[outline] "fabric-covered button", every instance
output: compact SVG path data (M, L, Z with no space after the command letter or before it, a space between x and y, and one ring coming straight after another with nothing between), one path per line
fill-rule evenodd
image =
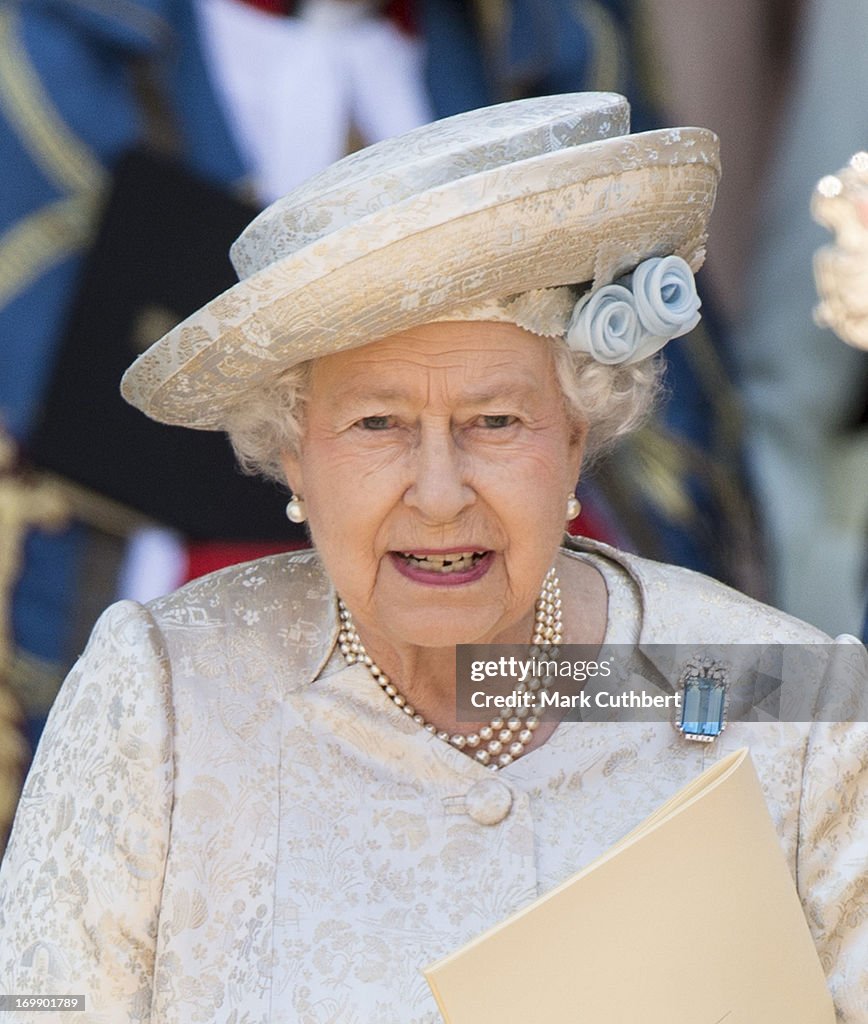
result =
M502 821L509 813L512 803L512 793L506 785L495 779L488 779L476 783L467 793L465 799L466 810L470 817L479 824L488 825L494 825Z

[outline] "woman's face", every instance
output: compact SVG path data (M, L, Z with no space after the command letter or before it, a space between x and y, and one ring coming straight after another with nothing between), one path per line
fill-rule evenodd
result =
M544 576L552 564L565 524L567 500L578 478L585 433L570 425L555 374L551 343L508 323L453 322L423 325L360 348L318 359L313 366L300 455L283 457L288 483L305 501L312 538L338 591L351 611L368 645L442 646L473 642L527 642L531 635L534 605Z

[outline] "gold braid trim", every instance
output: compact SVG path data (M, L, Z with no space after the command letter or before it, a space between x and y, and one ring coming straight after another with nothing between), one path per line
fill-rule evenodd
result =
M95 226L95 217L100 198L96 193L74 195L45 206L14 224L0 236L0 307L8 303L54 264L71 255L89 243Z
M23 480L15 472L16 447L13 441L0 430L0 686L8 682L14 661L11 622L11 602L13 589L19 577L23 556L23 544L27 531L36 526L55 530L65 522L66 507L56 488Z
M157 525L154 521L131 508L88 488L46 471L39 471L38 478L40 485L54 492L62 501L67 515L93 528L114 537L125 538L135 530Z
M53 265L79 250L89 242L94 228L101 194L109 177L91 151L68 127L43 87L20 39L20 27L17 6L10 4L0 6L0 109L37 165L54 185L67 196L39 209L7 229L0 238L0 306L6 304Z
M12 467L15 451L13 443L0 432L0 850L5 844L7 833L17 802L23 770L28 751L19 727L23 716L18 702L8 684L12 659L12 643L10 619L11 595L20 570L25 529L30 525L58 526L64 513L57 500L39 487L33 488L23 485L7 471Z
M10 615L12 592L20 574L23 556L23 541L29 528L57 529L64 523L66 516L66 505L56 488L41 482L29 483L10 475L0 476L0 676L5 675L4 669L11 658L12 646Z
M34 159L61 191L74 193L91 190L102 185L107 174L89 149L66 125L41 83L20 40L17 11L11 5L0 8L0 104L12 126L17 127L20 138Z
M699 519L699 513L688 485L688 475L693 468L707 472L708 466L702 459L704 453L682 437L671 434L662 424L652 421L628 438L618 452L619 468L629 471L629 477L636 492L667 520L679 528L689 530L695 527Z
M732 522L749 520L752 514L747 493L741 482L739 458L742 442L742 425L733 385L704 323L700 324L690 335L681 351L699 383L699 387L710 410L712 433L708 449L701 447L685 436L672 434L658 422L652 422L627 441L625 447L632 448L636 461L634 467L647 497L668 519L685 528L698 521L698 512L690 493L689 474L708 480L719 503L721 518Z
M56 695L63 677L61 666L17 648L12 637L10 612L12 592L21 571L24 540L31 529L55 530L75 519L111 535L125 537L134 529L150 523L146 518L118 503L49 473L22 473L15 470L15 445L0 429L0 686L7 685L30 718L46 714Z

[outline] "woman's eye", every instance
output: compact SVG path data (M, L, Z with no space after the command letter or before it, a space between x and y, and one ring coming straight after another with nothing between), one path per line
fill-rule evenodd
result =
M496 414L494 415L486 415L482 417L482 422L484 426L490 429L497 429L511 426L515 421L515 417L507 414Z
M370 430L375 431L388 429L392 424L391 417L385 416L372 416L364 417L360 422L361 427L366 430Z

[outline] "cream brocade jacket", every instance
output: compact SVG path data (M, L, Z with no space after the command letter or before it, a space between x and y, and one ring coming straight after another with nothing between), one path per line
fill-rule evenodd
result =
M740 746L749 745L843 1022L868 1023L868 728L863 724L732 723L714 744L687 743L668 723L562 723L547 743L495 775L421 729L391 703L362 666L346 667L336 649L335 596L314 553L271 558L218 572L146 607L124 601L107 610L57 700L28 780L0 879L0 992L86 994L86 1014L34 1013L33 1021L327 1024L431 1024L441 1019L419 969L517 910L596 857L707 765ZM574 557L590 560L603 572L609 592L609 642L823 642L826 636L701 576L582 542ZM509 974L504 985L533 983ZM7 1024L32 1018L4 1013ZM742 908L747 929L755 908Z

